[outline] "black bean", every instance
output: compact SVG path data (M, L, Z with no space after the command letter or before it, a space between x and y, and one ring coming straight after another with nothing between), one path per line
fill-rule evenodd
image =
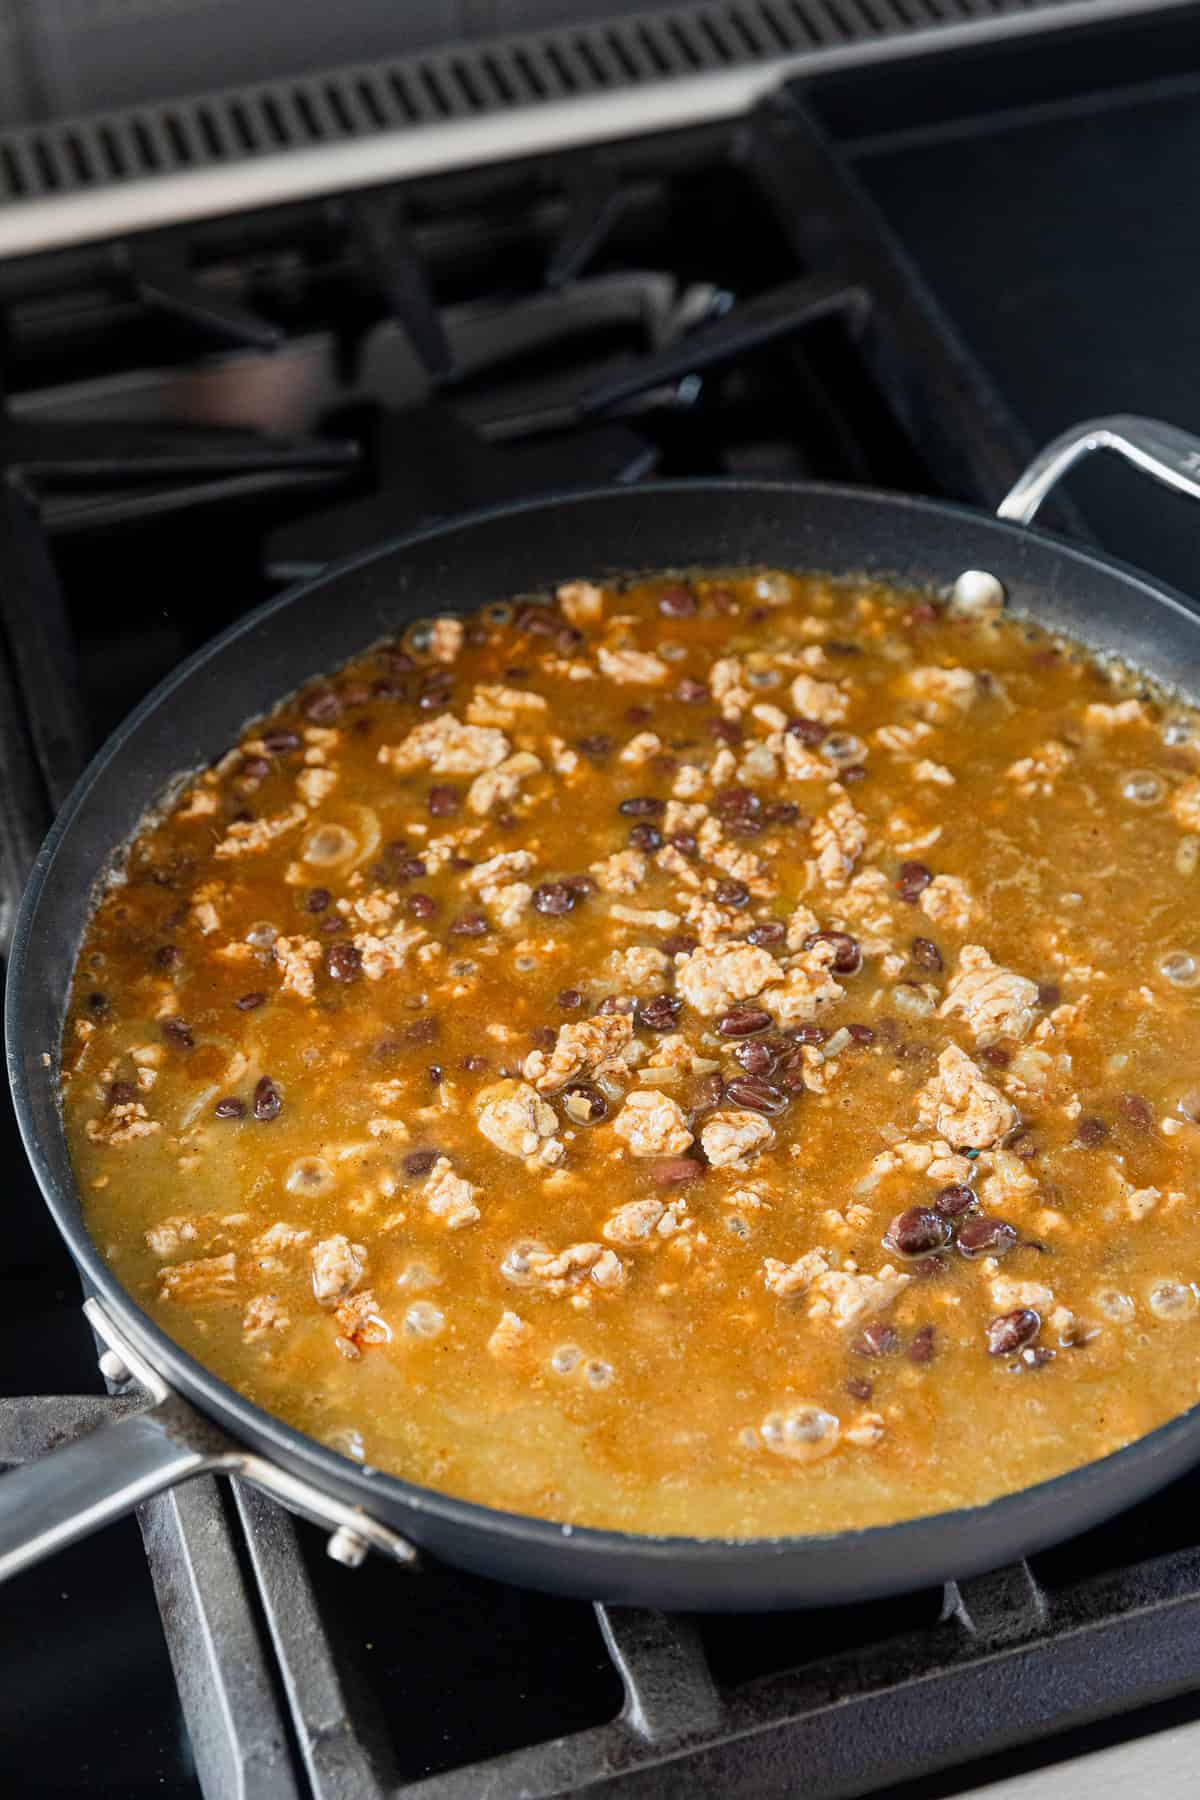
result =
M698 840L692 832L681 831L672 835L668 840L669 844L681 854L689 857L695 855L698 849Z
M577 740L577 749L590 760L599 761L608 757L614 749L613 739L605 734L596 734Z
M944 967L943 959L937 945L927 938L919 936L912 938L911 953L913 959L921 968L934 973L941 972Z
M662 940L660 947L664 954L671 956L682 954L690 954L695 951L698 946L698 941L695 937L685 934L675 934Z
M803 743L811 746L819 744L828 736L828 727L816 720L801 715L790 720L786 728L788 734L797 738Z
M1018 1308L993 1320L988 1326L986 1335L988 1353L993 1356L1010 1354L1028 1344L1037 1336L1041 1326L1040 1314L1032 1308Z
M658 608L661 613L669 617L690 617L697 611L697 602L693 594L682 584L674 584L660 590L658 601Z
M469 937L483 936L490 928L487 918L476 910L461 915L450 924L449 931L454 935Z
M361 952L353 945L348 943L337 943L326 952L326 968L330 978L343 983L353 982L361 974L362 960Z
M567 1117L577 1124L594 1124L603 1120L608 1114L609 1106L606 1096L598 1087L585 1081L576 1081L567 1085L562 1091L562 1101L573 1100L574 1104L566 1107Z
M897 892L903 900L914 905L921 894L929 885L933 878L931 871L924 864L914 861L906 861L901 864L896 884Z
M158 967L169 970L178 966L182 960L182 954L176 945L167 944L159 947L155 953L154 961Z
M254 1092L253 1110L255 1118L260 1121L267 1122L276 1118L282 1110L282 1098L278 1089L270 1077L264 1075L257 1083Z
M709 690L703 683L688 677L683 677L679 682L675 690L675 697L678 701L688 704L694 704L706 702L709 697Z
M804 1060L801 1052L793 1051L783 1057L774 1070L774 1083L790 1095L801 1092L806 1085L804 1075Z
M438 903L430 894L419 892L409 896L405 902L405 909L410 916L419 919L427 919L433 917L438 910Z
M857 1378L850 1378L844 1384L844 1391L857 1400L866 1401L872 1397L873 1387L870 1382Z
M1003 1147L1022 1160L1031 1160L1039 1154L1039 1147L1027 1126L1019 1126L1002 1140Z
M717 1021L717 1030L722 1036L737 1038L747 1037L769 1028L772 1023L771 1016L763 1009L749 1005L737 1005L727 1010Z
M433 817L446 817L457 813L461 805L461 790L449 784L436 784L429 789L426 799L427 810Z
M319 725L330 725L340 717L342 712L342 701L332 689L323 689L316 692L307 699L303 708L306 718Z
M742 813L725 821L725 830L729 835L740 838L748 838L760 835L765 828L765 818L763 814Z
M570 988L564 988L558 993L556 1003L562 1010L574 1010L579 1008L583 1001L583 995L578 989Z
M809 821L803 818L798 804L791 801L772 801L764 807L762 816L766 823L776 825L798 825L802 823L806 825Z
M952 1229L950 1222L933 1208L916 1206L908 1209L894 1218L883 1238L883 1243L886 1248L907 1259L924 1258L945 1247L951 1239Z
M637 1010L637 1022L648 1029L660 1032L669 1032L675 1029L682 1003L675 995L662 993L639 1006Z
M548 605L532 603L523 607L513 621L514 630L520 633L537 636L549 636L554 634L559 627L560 621L557 614L551 611Z
M999 1045L990 1045L982 1048L979 1052L980 1058L995 1067L1002 1068L1008 1066L1011 1061L1011 1052Z
M639 823L632 828L629 835L629 843L633 848L646 852L654 852L663 846L663 836L656 827L648 823Z
M772 1044L761 1039L750 1038L737 1043L734 1050L735 1058L746 1073L752 1075L769 1075L779 1058L779 1052Z
M1149 1102L1141 1095L1134 1093L1125 1093L1120 1096L1119 1104L1122 1115L1130 1124L1142 1129L1148 1128L1153 1122L1153 1110Z
M132 1083L121 1081L114 1081L108 1089L109 1106L127 1105L136 1102L138 1097L138 1090Z
M244 1117L247 1109L244 1101L234 1096L227 1096L217 1101L214 1107L214 1115L219 1118L239 1118Z
M803 1044L819 1045L827 1041L830 1032L825 1028L810 1021L786 1028L785 1035L796 1043Z
M597 885L596 880L590 875L583 873L567 875L563 877L563 885L580 897L585 897L596 891Z
M759 922L746 933L746 941L751 944L763 947L779 944L786 936L786 925L781 921L772 919Z
M319 928L323 934L331 934L347 929L347 921L338 915L334 915L323 920Z
M1102 1119L1095 1117L1086 1117L1078 1123L1074 1141L1086 1147L1095 1147L1104 1141L1109 1135L1109 1127Z
M942 1188L936 1196L934 1202L935 1209L945 1217L956 1218L977 1204L976 1192L970 1186L963 1184L951 1184Z
M1038 1004L1048 1010L1055 1008L1061 1001L1062 995L1060 986L1053 982L1041 982L1038 988Z
M760 796L751 788L743 786L730 786L717 790L713 800L713 812L727 824L757 816L761 810L762 804Z
M535 910L544 915L555 917L564 915L572 910L577 903L578 895L565 883L560 881L540 884L533 892L532 901Z
M925 1324L918 1328L909 1346L907 1359L914 1364L924 1364L932 1360L935 1352L935 1327L931 1324Z
M739 908L749 905L750 891L744 883L736 879L728 878L717 883L714 896L718 904Z
M253 991L240 996L234 1003L239 1010L246 1011L254 1010L265 1003L266 995L264 991Z
M283 754L300 748L303 740L298 732L284 728L277 728L263 734L262 741L269 752L273 754Z
M406 855L394 860L389 859L389 870L390 878L397 883L403 883L423 877L427 874L427 866L424 860L416 856Z
M554 1027L548 1025L536 1028L531 1034L531 1040L535 1047L545 1049L552 1049L556 1043L557 1033Z
M769 1116L777 1115L785 1110L788 1103L788 1094L782 1089L757 1076L742 1075L734 1078L725 1084L725 1098L736 1107L751 1110Z
M332 893L325 887L316 887L309 891L305 901L305 909L312 914L318 914L327 910L332 901Z
M810 934L803 940L802 949L808 951L821 942L830 943L834 953L830 966L833 972L840 974L854 974L862 967L862 952L857 940L849 934L835 931L820 931Z
M619 813L628 817L649 817L661 815L666 810L666 803L663 799L653 796L634 796L621 801L618 808Z
M625 713L625 717L628 722L635 725L643 725L649 722L654 716L653 708L642 703L628 706Z
M656 1161L652 1168L653 1179L659 1186L680 1186L700 1178L704 1171L704 1165L694 1158L680 1156Z
M839 777L842 785L849 785L865 779L868 771L863 764L855 763L842 769Z
M852 1353L866 1357L877 1357L895 1355L900 1349L900 1337L894 1326L884 1321L875 1320L868 1323L850 1346Z
M732 719L716 718L709 721L707 727L709 734L715 739L728 745L739 744L743 736L743 729L740 723Z
M875 1040L876 1033L872 1028L860 1023L852 1023L846 1027L853 1042L861 1046L871 1045Z
M194 1048L194 1039L191 1031L185 1021L177 1017L172 1017L164 1020L161 1027L163 1034L171 1044L178 1048L189 1051Z
M427 1074L431 1084L436 1085L440 1084L443 1078L443 1070L441 1066L437 1065L431 1065L427 1070Z
M402 1160L401 1168L405 1175L414 1178L423 1176L429 1173L438 1159L440 1153L435 1149L422 1149L407 1153Z
M1002 1256L1014 1247L1018 1241L1018 1233L1012 1225L1005 1221L981 1215L964 1221L957 1231L957 1246L962 1255L970 1259L985 1255Z
M260 781L270 773L271 765L269 759L259 756L251 756L243 759L239 772L239 777L256 782Z

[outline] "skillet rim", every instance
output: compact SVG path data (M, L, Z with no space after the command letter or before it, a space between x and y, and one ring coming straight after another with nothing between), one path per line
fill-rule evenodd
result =
M37 1139L31 1096L32 1049L24 1044L23 999L37 955L33 943L41 897L58 851L116 752L137 734L143 722L221 652L313 591L408 549L500 521L597 501L697 494L847 500L953 523L1022 545L1032 544L1080 566L1099 570L1200 631L1198 608L1185 595L1117 558L1035 526L1011 521L966 504L847 484L709 478L658 482L641 487L612 484L545 494L442 518L342 558L241 616L170 671L115 728L88 763L58 811L41 846L18 905L8 960L4 1019L6 1064L21 1141L48 1211L81 1274L168 1383L248 1449L259 1439L286 1464L300 1465L318 1490L352 1486L371 1515L373 1495L390 1502L393 1518L435 1516L453 1528L519 1543L524 1550L578 1543L580 1555L611 1562L745 1567L791 1558L838 1557L860 1549L866 1562L885 1542L903 1568L905 1542L945 1527L973 1536L1000 1522L1019 1530L1022 1515L1049 1508L1134 1463L1172 1457L1181 1438L1197 1436L1195 1460L1200 1461L1200 1402L1109 1454L980 1504L847 1530L797 1536L711 1537L641 1533L557 1522L464 1499L357 1463L248 1400L175 1342L117 1279L87 1230L77 1187L61 1188ZM1137 1498L1099 1509L1083 1530L1136 1503ZM1030 1550L1059 1540L1053 1531L1035 1532L1029 1521ZM875 1580L872 1593L904 1585ZM1142 1484L1138 1499L1155 1490L1152 1481ZM977 566L967 549L962 566Z

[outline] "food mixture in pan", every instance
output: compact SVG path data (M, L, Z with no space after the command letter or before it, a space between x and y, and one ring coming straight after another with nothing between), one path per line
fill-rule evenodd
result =
M578 1523L700 1536L835 1531L983 1501L1100 1456L1193 1404L1200 1393L1200 1253L1194 1216L1200 1118L1200 723L1190 710L998 608L986 578L962 582L958 601L818 578L742 572L608 588L572 581L552 597L427 621L289 700L201 776L135 844L87 930L65 1031L64 1108L91 1232L126 1286L175 1339L248 1397L353 1459L488 1505Z

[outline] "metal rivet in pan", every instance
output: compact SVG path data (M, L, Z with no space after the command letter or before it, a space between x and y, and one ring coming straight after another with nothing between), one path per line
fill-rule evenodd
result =
M98 1365L101 1373L107 1380L117 1385L122 1384L131 1379L131 1372L117 1351L109 1349L101 1354Z
M348 1526L340 1526L328 1539L326 1548L328 1556L334 1561L348 1568L358 1568L367 1558L370 1543L361 1535Z
M958 613L976 616L999 610L1003 607L1006 595L1003 585L992 573L969 568L956 579L951 590L951 609Z

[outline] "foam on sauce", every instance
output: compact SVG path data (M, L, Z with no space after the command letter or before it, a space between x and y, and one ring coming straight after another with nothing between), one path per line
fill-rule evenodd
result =
M983 1501L1103 1455L1193 1404L1198 1392L1200 1253L1194 1216L1200 1119L1200 724L1194 711L1026 623L868 584L758 572L648 580L619 591L573 582L551 600L428 622L286 702L131 846L125 882L104 892L82 945L64 1037L64 1108L89 1229L126 1287L173 1337L247 1397L351 1457L488 1505L575 1523L704 1536L837 1531Z

